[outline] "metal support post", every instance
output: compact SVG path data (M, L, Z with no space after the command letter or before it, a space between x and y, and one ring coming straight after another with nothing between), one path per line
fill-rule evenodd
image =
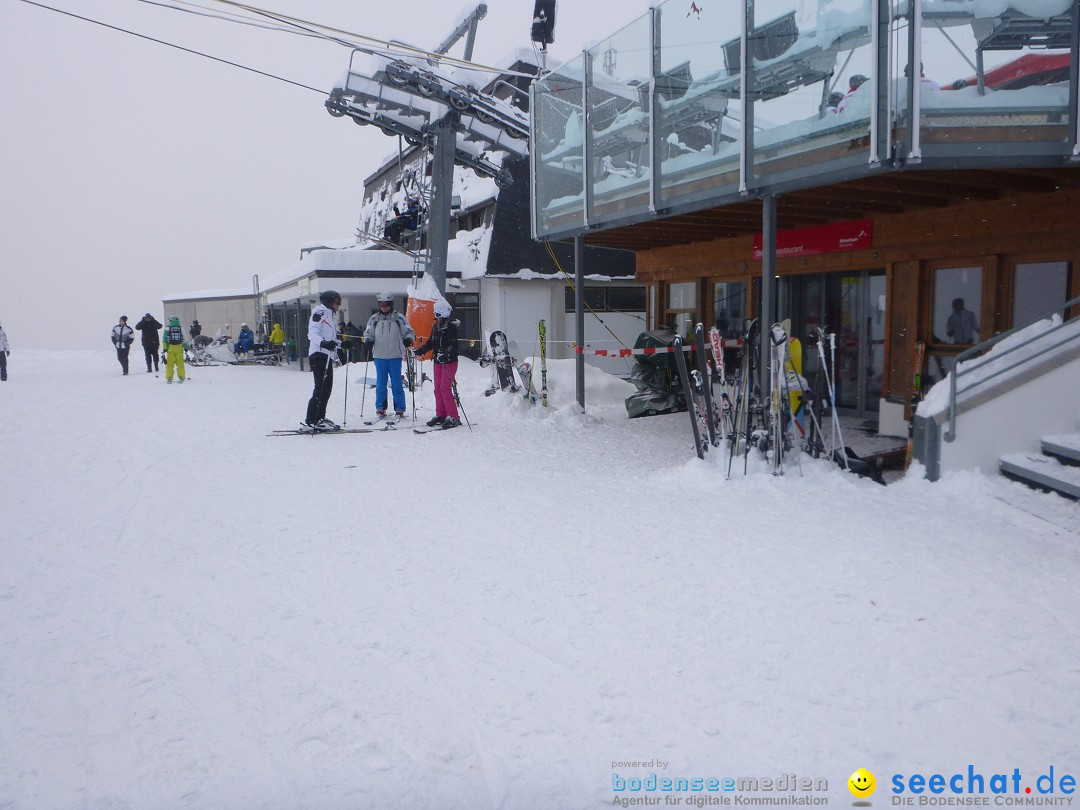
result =
M763 401L767 401L770 394L768 369L770 364L771 325L776 322L776 252L777 230L776 226L777 212L777 196L769 194L762 198L763 207L762 272L760 314L760 347L759 380Z
M451 207L456 149L456 114L452 113L431 126L434 136L432 174L432 196L428 211L428 243L431 259L426 271L436 284L440 293L445 294L448 252L448 245L450 238Z
M583 236L574 236L575 292L575 318L576 340L575 362L576 374L576 388L577 402L583 411L585 407L585 358L584 354L585 338L584 299L584 247Z

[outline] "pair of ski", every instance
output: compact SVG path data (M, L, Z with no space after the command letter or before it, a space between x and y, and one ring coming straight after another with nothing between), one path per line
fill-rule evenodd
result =
M538 326L541 376L541 387L538 395L533 382L533 368L531 364L523 361L517 368L524 390L523 399L531 404L541 403L544 407L548 407L547 370L546 357L546 320L540 319Z
M295 429L275 430L266 435L271 437L282 436L307 435L307 436L324 435L359 434L386 432L397 429L391 424L379 426L374 425L357 428L347 428L343 427L332 430L317 430L307 427ZM424 425L411 428L414 434L424 434L432 432L439 432L443 430L442 425L429 426Z
M700 322L695 329L694 347L697 353L698 369L689 370L684 353L682 337L677 335L673 344L676 363L688 411L690 415L695 450L699 459L703 459L710 448L720 445L724 431L720 412L712 395L712 378L705 350L704 327ZM718 334L712 341L714 347L720 342Z
M381 420L383 421L364 422L364 427L351 428L339 427L332 429L318 429L303 425L297 429L274 430L267 436L310 435L359 434L364 433L382 432L395 429L396 421Z

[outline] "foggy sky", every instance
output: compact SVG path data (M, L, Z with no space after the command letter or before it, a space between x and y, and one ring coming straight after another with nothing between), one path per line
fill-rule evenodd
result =
M41 0L45 4L252 67L317 89L304 89L14 0L1 0L0 5L0 229L4 269L0 289L0 321L13 345L13 375L20 348L109 348L109 332L121 313L135 321L147 310L160 317L162 296L194 290L250 287L254 273L264 279L297 261L302 243L353 237L363 196L363 179L397 148L397 140L326 114L322 101L348 65L349 50L340 45L203 18L133 0ZM399 39L432 49L477 3L389 3L370 0L264 0L254 5L377 38ZM549 65L553 67L647 11L648 0L561 0ZM528 47L533 0L488 0L488 15L479 25L474 60L492 64L518 47ZM209 0L200 6L225 9ZM450 54L462 56L461 43Z

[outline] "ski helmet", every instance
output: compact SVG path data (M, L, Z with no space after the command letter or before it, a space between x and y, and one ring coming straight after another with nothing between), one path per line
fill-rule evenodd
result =
M328 307L332 306L335 302L340 304L342 299L339 293L333 290L326 290L320 294L320 303L325 306Z
M242 330L244 328L249 328L249 326L245 321L241 326Z
M449 317L452 311L451 305L444 301L440 301L434 304L434 313L436 317L445 319Z
M393 303L393 295L390 293L384 293L386 292L377 294L377 303Z

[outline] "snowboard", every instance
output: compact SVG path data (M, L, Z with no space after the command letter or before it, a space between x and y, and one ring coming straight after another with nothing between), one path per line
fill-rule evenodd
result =
M492 332L489 339L492 362L494 366L498 386L501 390L514 392L518 389L514 382L513 371L513 361L508 340L504 332L497 330Z

